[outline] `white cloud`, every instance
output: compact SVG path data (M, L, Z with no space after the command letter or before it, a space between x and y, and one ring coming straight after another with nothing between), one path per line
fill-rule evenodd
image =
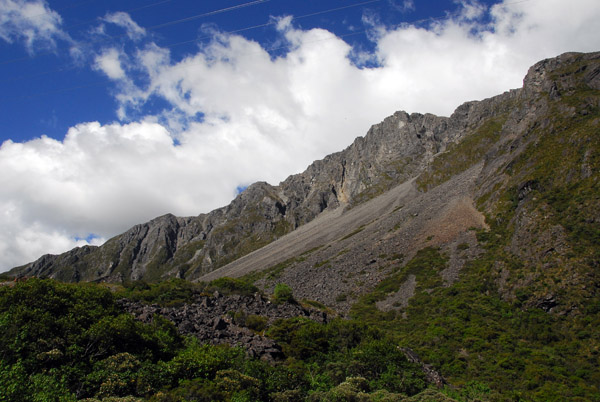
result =
M473 20L481 17L486 11L487 7L475 0L461 0L457 2L464 8L460 11L460 16L466 20Z
M516 2L492 7L492 22L482 30L475 1L467 3L464 13L426 28L413 26L385 27L375 23L377 68L358 68L350 59L352 48L340 38L320 28L307 31L294 28L285 18L279 24L281 40L291 43L291 50L283 56L273 57L258 44L237 35L222 35L183 60L173 61L168 50L151 44L128 55L112 48L96 58L95 67L120 83L118 97L122 118L143 112L145 104L155 98L166 100L173 108L129 124L84 123L72 128L62 142L43 137L23 144L7 142L0 149L0 207L3 232L0 236L0 267L4 269L35 259L44 252L65 250L92 232L104 239L165 212L191 216L227 204L235 195L236 187L262 179L275 184L290 174L303 170L311 161L348 146L357 135L364 135L370 125L399 109L448 115L462 102L494 95L519 86L528 67L538 60L568 51L600 50L600 8L594 0L564 1L546 0L542 9L539 2ZM135 87L130 76L142 72L148 86Z
M60 15L49 7L45 1L41 0L28 1L24 0L0 0L0 38L7 42L12 43L16 41L23 41L27 49L30 53L34 52L36 46L47 48L54 48L56 39L69 40L68 36L60 28L62 20Z
M94 68L101 71L105 74L110 78L114 80L118 80L122 79L126 77L125 71L123 70L120 58L121 54L118 50L114 48L109 48L111 49L106 49L100 54L95 57L95 61Z
M122 12L116 12L114 13L109 13L104 17L104 21L114 24L121 27L125 29L129 38L133 40L139 39L146 35L146 30L133 21L128 13Z
M413 0L388 0L388 3L396 9L402 12L405 12L415 10L415 5Z

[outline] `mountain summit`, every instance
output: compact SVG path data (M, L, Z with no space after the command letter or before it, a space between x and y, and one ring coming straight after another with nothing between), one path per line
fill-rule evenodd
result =
M397 112L375 126L346 149L314 162L303 173L291 176L275 187L261 181L248 187L227 206L195 217L162 216L133 228L98 247L86 246L58 255L45 255L36 261L10 271L8 275L48 277L71 282L87 281L126 282L138 280L153 281L171 277L193 280L252 274L263 287L272 286L267 275L290 284L299 295L348 309L350 302L391 274L398 264L415 256L424 247L443 249L450 261L441 276L446 286L457 279L464 264L483 258L490 242L495 242L504 257L492 267L504 298L518 298L520 289L533 286L534 297L529 302L557 309L557 291L565 296L564 312L576 307L570 293L595 275L590 269L599 265L598 145L600 94L600 53L581 54L569 53L534 64L524 78L523 87L485 100L468 102L458 107L450 117ZM416 286L409 277L404 294L382 303L382 307L406 303ZM565 279L561 285L545 283L555 274ZM520 279L513 279L513 265L519 266Z

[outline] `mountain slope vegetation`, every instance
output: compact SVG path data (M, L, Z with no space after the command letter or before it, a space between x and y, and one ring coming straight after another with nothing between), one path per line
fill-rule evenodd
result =
M483 101L464 103L448 118L399 112L380 123L345 150L312 164L305 172L275 186L257 182L227 207L195 218L162 217L135 228L97 248L83 248L58 256L49 256L9 272L13 276L42 276L68 281L104 281L120 283L116 295L99 285L70 285L35 279L0 289L0 326L8 336L2 339L0 362L7 388L34 395L32 389L60 389L64 398L117 396L158 400L202 400L199 394L227 400L496 401L600 401L600 235L600 53L569 53L534 64L525 78L523 87ZM282 359L271 363L252 360L236 349L201 345L183 335L162 315L143 323L124 313L113 297L158 304L171 303L189 311L197 291L207 297L216 289L213 280L235 291L285 293L285 302L300 303L335 318L321 322L297 316L277 320L233 310L222 319L232 324L247 323L281 347ZM167 382L126 375L125 384L143 384L136 388L101 388L107 379L96 373L114 365L144 368L143 373L163 373ZM101 326L104 321L136 341L108 338L100 354L91 340ZM221 362L214 354L227 357L233 363L219 366L206 375L197 365L206 360ZM89 308L90 313L71 323L60 318ZM154 282L173 276L199 281ZM28 300L46 300L41 288L51 297L42 306ZM33 345L37 336L48 340L48 344ZM432 371L444 380L431 381ZM72 365L76 355L83 363Z

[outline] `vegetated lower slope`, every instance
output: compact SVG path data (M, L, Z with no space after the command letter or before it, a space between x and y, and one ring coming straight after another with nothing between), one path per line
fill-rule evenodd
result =
M423 402L454 402L448 395L479 395L481 390L468 388L464 392L448 389L441 391L429 386L427 376L420 365L407 359L404 351L395 346L386 333L358 322L336 319L321 322L326 315L320 312L321 323L305 317L272 319L309 310L297 304L286 287L280 287L269 302L253 287L236 280L222 280L200 286L180 279L149 286L138 282L127 288L108 289L98 284L65 284L53 280L33 278L26 281L0 285L0 401L20 402L41 401L133 402L242 401L309 401L342 400ZM248 355L258 350L278 361L267 361ZM236 335L245 348L222 345ZM261 316L249 313L256 307L251 300L262 306ZM206 332L212 332L212 338L205 339Z

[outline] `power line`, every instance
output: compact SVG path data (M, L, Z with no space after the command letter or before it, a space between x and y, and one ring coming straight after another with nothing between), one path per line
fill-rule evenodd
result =
M382 1L380 0L371 0L346 6L324 10L291 18L291 21L294 21L314 16L342 10L356 7L364 5ZM222 32L227 35L228 35L260 28L276 25L278 22L272 21L266 23L257 25L250 26L233 30ZM210 39L214 36L211 35L202 37L184 41L169 44L161 46L168 48L195 42L199 42L205 39Z
M28 96L20 97L26 99L58 93L76 90L84 88L107 84L113 81L105 79L91 84L76 86L54 90ZM271 0L256 0L236 6L201 14L184 19L173 21L167 24L172 24L184 22L190 19L200 18L201 16L210 15L233 10L239 8L262 3ZM369 0L363 2L336 8L328 9L291 18L296 20L350 8L364 5L381 1L382 0ZM458 10L452 13L449 13L443 16L425 18L401 23L404 24L416 25L421 23L441 20L447 20L462 13ZM343 38L363 34L369 32L369 30L363 30L344 34L337 34L333 37L303 42L303 44L308 44ZM264 24L255 25L225 32L223 34L231 34L274 25L278 22L271 21ZM164 45L161 47L172 47L188 43L198 42L204 39L212 38L214 36L206 36L190 40ZM292 43L284 45L268 48L263 48L263 50L269 52L292 47ZM75 68L68 68L66 69L59 69L44 73L40 73L36 75L43 75L53 72L67 71ZM536 0L522 0L504 4L510 5L528 2ZM150 28L162 28L166 24L161 24ZM172 68L185 67L183 66L175 66ZM162 2L173 1L167 0Z
M271 0L256 0L250 2L205 13L200 14L182 19L160 24L146 28L146 29L151 30L159 29L168 26L207 16L214 15L266 2ZM320 11L291 18L293 21L310 17L361 6L378 2L382 0L370 0L362 2L335 8ZM271 22L242 28L225 32L225 34L231 34L271 26L277 23L272 21ZM164 45L162 47L168 48L201 41L205 39L209 39L213 36L206 36L198 38ZM66 69L57 69L28 76L22 76L14 79L2 80L1 82L8 82L30 77L44 75L48 73L66 71L74 69L74 67ZM149 5L126 11L130 12L172 1L174 0L164 0ZM22 58L14 59L0 62L1 65L9 64L13 62L25 60L29 60L33 57L24 57ZM102 42L126 36L128 34L119 34L121 35L110 36L94 42ZM54 52L47 52L34 56L36 57Z
M173 25L195 19L227 12L267 2L271 0L255 0L249 2L204 13L178 20L168 22L146 28L149 30L153 30L168 26ZM53 54L55 51L48 51L39 53L33 56L16 58L2 61L0 61L0 65L4 65L16 62L28 60L44 55ZM130 13L159 5L173 1L174 0L162 0L148 5L122 11L126 13ZM121 35L110 36L106 38L102 38L99 40L91 41L96 43L127 36L127 34L119 34ZM97 21L97 19L93 19L69 26L64 28L65 30Z
M217 10L196 15L177 20L172 21L165 23L152 26L146 29L150 30L154 30L186 22L208 16L210 16L239 9L256 5L270 1L271 0L257 0L238 5Z
M106 84L113 81L107 80L103 80L87 85L82 85L64 88L26 96L21 96L20 99L29 99L56 93L60 93ZM297 20L314 16L333 12L374 3L382 1L380 0L370 0L341 7L333 8L311 13L292 18L292 20ZM271 0L258 0L244 4L194 16L189 18L199 18L208 14L212 15L215 14L228 11L235 9L265 2ZM267 23L241 28L236 30L225 32L225 34L229 34L275 25L276 22L271 21ZM172 47L186 43L197 42L213 36L207 36L187 41L180 42L163 46L164 47ZM34 76L40 76L55 72L68 71L75 68L68 68L54 70L37 74ZM364 30L358 32L354 32L342 35L336 35L336 38L340 38L361 34L368 31ZM287 45L263 49L268 52L291 47L288 43ZM333 39L335 38L328 38L314 41L304 42L309 44L316 42L320 42ZM174 22L185 22L188 18L181 20L173 21ZM149 29L158 27L162 28L164 24L148 28ZM20 80L26 77L19 77Z

